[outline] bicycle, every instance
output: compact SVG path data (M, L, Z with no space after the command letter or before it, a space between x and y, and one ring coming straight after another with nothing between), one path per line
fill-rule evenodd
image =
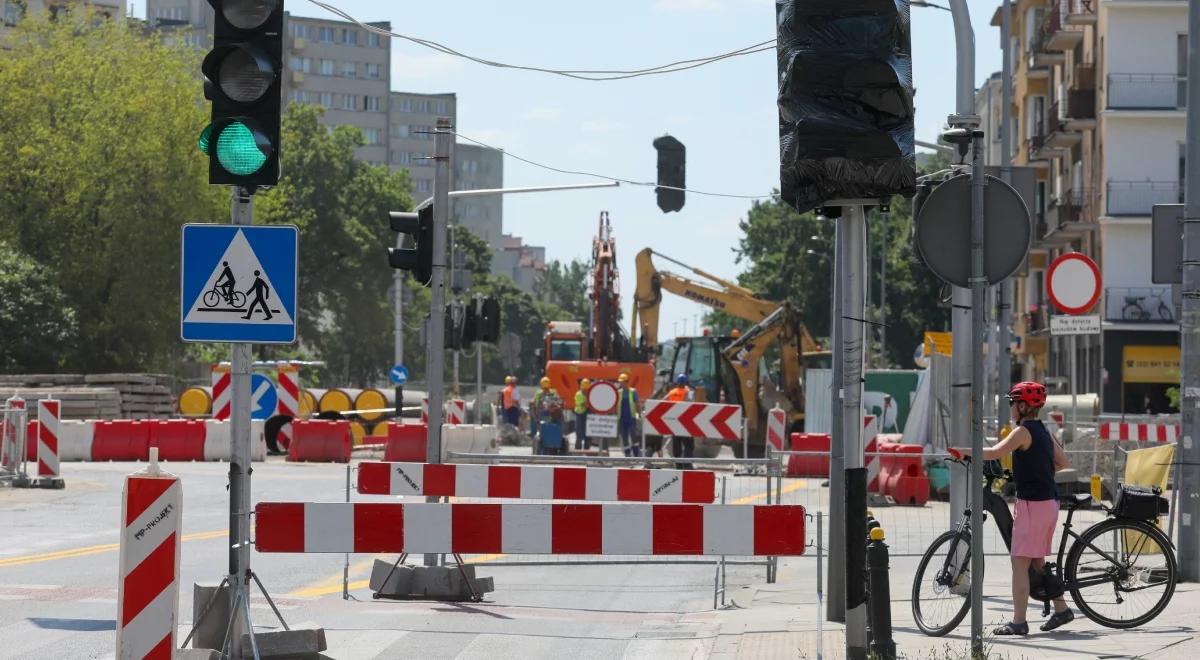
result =
M1145 321L1151 320L1152 314L1150 310L1143 306L1142 302L1148 296L1134 296L1128 295L1124 297L1125 301L1125 305L1122 310L1122 320ZM1157 309L1158 320L1169 322L1173 320L1173 314L1171 309L1162 298L1162 295L1156 297L1159 302Z
M1161 530L1149 521L1118 515L1117 507L1105 507L1107 518L1078 533L1071 530L1074 512L1092 500L1090 494L1077 494L1058 498L1068 508L1055 563L1047 563L1041 574L1031 568L1031 599L1043 601L1043 616L1049 614L1051 601L1067 591L1082 614L1101 625L1121 629L1137 627L1152 620L1165 609L1173 595L1178 571L1173 544ZM953 529L938 536L924 553L914 577L911 601L916 626L929 636L945 636L963 620L970 608L970 508ZM1012 517L1005 500L992 489L998 479L1012 480L1011 473L1000 468L998 461L985 461L985 487L983 491L984 520L990 512L1007 546L1011 551ZM1162 590L1145 611L1137 606L1151 590ZM1127 603L1136 608L1136 616L1126 617L1118 610ZM969 467L969 456L963 460L945 459ZM1101 611L1102 607L1112 605L1118 612ZM1068 536L1074 540L1067 551ZM936 572L928 575L931 565Z
M223 300L228 304L235 308L242 308L246 302L245 293L235 290L230 294L226 294L222 287L215 287L205 293L202 300L205 307L214 308Z

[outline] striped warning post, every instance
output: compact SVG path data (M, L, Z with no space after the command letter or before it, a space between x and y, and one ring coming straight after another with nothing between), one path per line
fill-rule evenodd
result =
M1178 426L1170 424L1134 423L1105 422L1099 425L1099 439L1104 440L1151 442L1167 443L1177 441L1180 435Z
M231 383L230 366L213 365L212 370L212 418L220 420L230 419L232 394Z
M712 503L716 497L714 472L659 469L517 465L435 464L404 462L364 462L359 465L358 493L367 495L428 496L645 502L660 503Z
M878 478L881 470L880 456L874 455L878 450L877 438L878 432L878 423L876 417L872 415L864 415L864 431L863 435L864 445L864 466L867 470L868 492L879 492Z
M299 383L299 370L297 366L288 364L280 364L277 371L277 391L278 395L277 414L294 418L298 417L300 392ZM293 435L291 421L280 427L277 433L277 438L282 448L287 449L290 445Z
M38 400L37 413L37 450L38 478L56 479L60 477L59 443L60 427L60 401L51 399Z
M428 424L428 420L429 402L427 398L423 398L421 403L421 407L420 420L421 424Z
M785 449L786 425L787 420L785 411L777 405L768 412L767 429L767 440L775 449L781 451Z
M263 553L484 553L529 554L799 556L805 552L805 508L799 505L600 504L331 503L267 502L256 505L256 547Z
M178 616L180 523L182 511L182 487L176 476L158 470L156 449L151 449L151 464L147 469L127 476L123 490L122 517L123 530L120 545L120 578L118 603L117 658L160 659L168 660L173 657Z
M465 424L466 417L465 408L465 401L461 399L450 399L445 404L445 409L446 413L445 424L458 425Z

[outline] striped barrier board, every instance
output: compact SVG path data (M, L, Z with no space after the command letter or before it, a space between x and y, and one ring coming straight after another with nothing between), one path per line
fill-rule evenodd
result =
M1178 426L1169 424L1133 423L1104 422L1099 425L1099 439L1104 440L1133 441L1144 442L1157 442L1164 443L1177 441L1180 435Z
M59 443L60 429L60 401L51 399L38 400L37 409L37 452L38 478L56 479L60 477Z
M175 476L158 471L156 462L150 469L126 477L122 503L122 533L120 543L120 574L116 642L118 658L139 658L168 660L173 657L178 619L179 563L182 493L180 481Z
M212 385L212 418L219 420L225 420L230 419L232 398L231 378L230 367L226 366L215 365L211 367Z
M299 370L297 366L288 364L280 364L277 371L277 414L294 418L298 417L300 408L299 403L300 392L299 383ZM289 447L293 436L292 423L289 421L281 426L277 433L278 444L285 450Z
M805 552L805 509L799 505L583 504L345 503L266 502L256 505L256 547L262 553L397 553L651 555L799 556Z
M868 492L878 492L879 486L878 479L881 469L879 456L873 454L878 451L877 446L878 424L874 415L865 415L863 436L864 448L864 466L867 470Z
M468 497L705 504L715 500L715 476L713 472L660 469L626 469L622 468L515 465L435 464L406 462L364 462L359 465L358 493L368 495Z
M443 402L444 418L444 423L452 425L461 425L465 424L466 415L465 408L465 401L461 399L450 399ZM429 402L427 398L422 398L420 422L423 424L428 424Z
M648 431L658 435L716 439L731 441L740 440L742 431L742 409L740 405L682 402L649 399L645 401L644 412L644 422L648 427Z
M767 441L777 450L782 451L786 449L785 444L787 422L786 415L786 411L776 406L768 412L767 427Z

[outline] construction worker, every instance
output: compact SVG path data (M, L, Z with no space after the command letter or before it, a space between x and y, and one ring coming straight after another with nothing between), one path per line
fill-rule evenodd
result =
M579 381L579 387L574 396L574 401L573 410L575 417L576 440L575 445L575 450L590 450L591 445L586 433L586 422L588 410L587 392L590 387L590 383L589 379L585 378Z
M543 376L539 382L539 389L533 396L529 406L530 434L534 441L534 453L541 453L538 449L539 445L537 440L543 415L542 416L543 401L545 394L550 391L551 380L547 377Z
M637 392L629 386L629 375L623 372L618 378L619 387L618 400L618 434L626 456L641 456L641 447L633 442L639 417L639 401Z
M535 436L535 453L543 453L552 454L563 453L562 431L563 411L563 402L556 392L551 388L551 379L544 376L539 383L540 389L533 397L530 408L531 427L537 427L537 436Z
M505 422L513 427L517 427L520 422L521 413L520 400L520 393L516 386L517 380L514 376L510 375L505 378L506 384L501 393L501 399L500 403L503 411Z
M687 374L681 373L676 376L676 386L667 392L666 399L673 402L682 402L694 400L694 391L689 386L689 380ZM694 458L695 439L691 437L671 436L671 451L673 456L677 458ZM690 462L676 464L677 469L693 469L694 465Z

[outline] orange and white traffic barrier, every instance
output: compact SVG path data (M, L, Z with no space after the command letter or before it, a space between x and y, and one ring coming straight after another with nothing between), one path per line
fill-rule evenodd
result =
M466 423L466 414L465 401L461 399L451 399L446 402L445 407L446 414L445 423L452 425L461 425Z
M1180 436L1179 426L1171 424L1136 423L1105 422L1099 425L1099 440L1151 442L1165 443L1170 442L1176 442Z
M214 365L211 369L212 383L212 418L218 420L225 420L230 419L232 399L231 374L229 366Z
M782 451L786 449L785 445L786 429L786 411L777 406L768 412L767 425L767 440L774 449L778 451Z
M714 472L661 469L519 465L435 464L406 462L362 462L359 466L358 493L367 495L472 497L559 500L614 501L663 503L712 503L716 496Z
M60 479L59 441L60 427L59 421L60 415L60 401L51 399L38 400L37 409L37 451L38 473L39 479Z
M299 380L299 370L297 366L288 364L282 364L278 366L277 377L277 391L278 395L277 414L294 418L299 417L299 399L300 395ZM293 435L293 428L290 421L280 427L277 434L277 438L281 447L286 450L290 445Z
M122 532L120 544L120 576L116 643L118 659L170 659L176 651L175 640L178 618L179 564L182 506L182 486L177 476L159 470L156 448L152 448L148 468L126 477L122 500Z
M805 508L799 505L589 504L344 503L267 502L256 505L256 546L260 553L487 553L526 554L799 556L805 552Z

